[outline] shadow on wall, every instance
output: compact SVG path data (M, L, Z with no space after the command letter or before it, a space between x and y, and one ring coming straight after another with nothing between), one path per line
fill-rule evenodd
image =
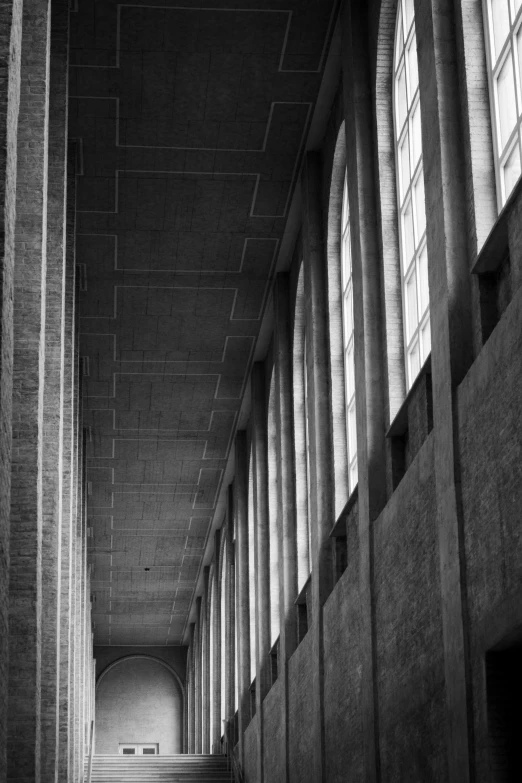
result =
M181 688L175 676L167 666L157 660L143 656L124 658L114 663L101 674L96 689L96 732L95 751L97 755L118 753L121 744L158 744L160 755L178 754L182 752L183 703Z

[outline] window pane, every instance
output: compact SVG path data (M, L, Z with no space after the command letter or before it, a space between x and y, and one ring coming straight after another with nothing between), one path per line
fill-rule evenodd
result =
M414 192L416 216L417 234L416 236L417 244L419 243L425 231L426 227L425 199L424 182L424 176L422 168L421 169L420 174L414 186Z
M358 471L357 460L355 460L351 467L350 472L350 490L353 490L358 481Z
M491 11L494 39L495 53L494 60L496 60L508 35L510 26L509 17L508 0L491 0Z
M345 352L345 362L346 384L346 402L350 403L355 392L354 367L353 340Z
M409 95L410 103L413 99L418 85L418 67L416 43L416 38L414 35L408 49L407 56L409 83Z
M520 176L521 172L520 153L519 151L518 140L504 165L504 178L505 198L506 200L509 196Z
M348 425L349 447L349 455L353 455L356 450L356 422L355 405L352 405L348 412Z
M415 268L406 283L406 287L407 331L407 340L409 341L413 335L418 324L417 301L417 295L416 274Z
M421 118L420 101L418 101L412 115L411 127L412 137L412 143L413 161L412 165L414 170L422 154Z
M351 285L345 294L343 303L344 319L344 329L345 343L346 345L352 335L353 327L353 301Z
M399 10L397 20L397 32L395 46L395 70L397 69L403 49L403 35L402 14L400 8Z
M421 317L423 316L429 305L429 295L428 272L428 259L426 246L425 245L419 257L418 267L419 283L420 309Z
M400 193L401 203L403 199L410 183L409 145L409 133L406 131L400 150L400 176L401 184Z
M404 0L405 25L405 28L408 34L411 27L413 21L414 15L414 0Z
M522 5L522 0L515 0L515 14L517 14L519 10Z
M351 254L350 233L348 229L342 239L342 281L343 291L351 277Z
M514 127L517 119L516 114L515 89L511 51L503 65L497 78L497 91L500 131L501 143L501 153Z
M409 199L405 207L403 214L403 267L405 271L408 268L414 253L413 217L411 199Z
M409 386L417 375L420 369L420 364L419 347L417 339L411 347L409 353Z
M431 333L430 322L429 318L421 331L422 349L422 362L426 359L431 350Z
M396 116L397 130L396 128L397 137L399 137L402 128L407 115L407 103L406 84L405 69L403 65L397 79L396 94Z

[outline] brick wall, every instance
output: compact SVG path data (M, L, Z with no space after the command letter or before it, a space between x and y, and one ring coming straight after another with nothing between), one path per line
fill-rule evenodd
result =
M16 191L17 130L19 105L22 1L18 0L0 4L0 702L5 704L7 700L8 676L8 591L9 569L9 525L11 473L12 393L13 334L12 313ZM0 713L0 778L4 778L6 771L6 713L3 709Z

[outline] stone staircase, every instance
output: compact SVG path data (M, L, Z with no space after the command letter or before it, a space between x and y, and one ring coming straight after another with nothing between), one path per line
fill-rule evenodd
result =
M234 781L233 775L225 757L214 755L196 755L183 754L171 756L145 756L97 755L93 756L91 783L217 783L221 781ZM87 763L85 769L85 779L87 783Z

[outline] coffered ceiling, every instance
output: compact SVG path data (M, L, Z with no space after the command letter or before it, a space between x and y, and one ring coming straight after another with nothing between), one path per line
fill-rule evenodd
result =
M70 136L81 140L82 173L77 182L77 262L81 268L80 323L83 364L84 424L87 428L88 525L93 528L89 558L93 565L95 643L119 645L175 645L181 643L231 445L303 149L319 87L334 0L240 0L174 3L168 0L127 4L106 0L78 0L71 16Z

